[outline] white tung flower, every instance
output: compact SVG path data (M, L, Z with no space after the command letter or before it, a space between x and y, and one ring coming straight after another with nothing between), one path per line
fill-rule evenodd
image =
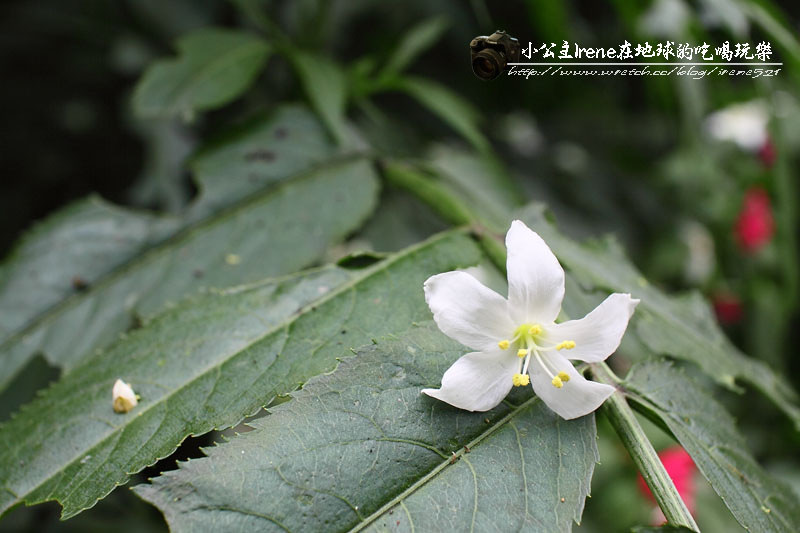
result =
M456 271L431 276L424 284L426 299L440 331L475 351L462 356L445 372L440 389L423 389L423 393L460 408L472 411L485 411L497 406L514 386L532 385L533 389L549 408L565 419L573 419L594 411L614 392L614 387L586 380L567 359L596 363L605 360L619 345L633 311L639 301L626 294L614 293L582 319L555 324L565 292L564 270L542 238L520 221L514 221L506 235L508 283L508 300L484 286L467 273Z
M762 148L768 140L769 136L767 128L769 120L768 110L763 101L755 100L748 102L731 105L708 116L705 122L706 129L712 138L721 141L731 141L744 150L755 152Z
M112 394L113 408L116 413L127 413L137 405L138 399L131 386L120 379L117 379L113 387Z

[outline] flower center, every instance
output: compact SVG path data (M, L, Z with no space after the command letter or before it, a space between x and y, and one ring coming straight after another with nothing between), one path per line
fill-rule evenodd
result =
M577 344L571 340L565 340L555 344L549 344L544 337L544 329L540 324L524 323L514 330L514 335L511 340L502 340L498 342L498 347L503 351L515 346L517 350L517 355L520 359L520 373L514 374L512 380L514 386L524 386L530 383L528 372L529 364L532 358L536 361L541 368L551 379L552 385L559 389L563 387L565 383L569 381L570 377L565 371L553 368L543 353L550 350L573 349Z

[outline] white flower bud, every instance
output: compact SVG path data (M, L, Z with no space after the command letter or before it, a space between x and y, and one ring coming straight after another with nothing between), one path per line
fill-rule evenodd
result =
M127 413L136 406L138 402L137 397L131 386L118 378L114 384L112 393L113 399L113 408L116 413Z

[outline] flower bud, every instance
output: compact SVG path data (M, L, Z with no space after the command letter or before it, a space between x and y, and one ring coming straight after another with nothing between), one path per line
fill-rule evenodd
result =
M114 384L112 393L113 401L113 408L116 413L127 413L136 406L138 402L137 397L131 386L118 378Z

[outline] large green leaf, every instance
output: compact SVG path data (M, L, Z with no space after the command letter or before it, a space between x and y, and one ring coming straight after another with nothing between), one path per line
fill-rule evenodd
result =
M137 493L163 510L172 531L272 531L342 531L365 528L398 531L479 531L533 528L540 531L569 531L573 519L579 521L597 456L594 416L572 421L561 420L527 390L520 393L518 405L502 404L488 413L469 413L422 395L420 389L438 384L446 367L464 353L464 348L448 339L429 322L395 339L381 340L342 363L334 373L313 379L291 401L274 408L271 415L248 423L255 429L207 451L209 457L181 464L181 468L135 488Z
M109 271L121 265L171 232L179 221L116 207L96 196L75 203L40 223L25 235L0 268L0 342L8 339L46 309L71 295L81 292Z
M800 522L800 502L790 486L766 472L754 459L747 449L746 442L736 429L734 420L716 400L708 387L668 361L649 361L633 368L625 384L633 399L664 424L692 457L696 465L742 526L749 531L795 532Z
M327 167L296 178L206 220L134 259L99 281L89 289L65 300L2 344L3 364L0 368L0 384L6 383L34 354L41 352L53 364L69 371L97 347L106 345L141 318L155 312L167 302L174 301L202 286L225 286L292 272L311 264L323 256L328 247L359 227L375 206L378 182L370 164L363 160L352 160Z
M797 394L786 381L763 362L747 357L736 348L720 330L707 303L697 294L676 297L667 295L649 283L627 258L616 241L610 239L584 244L580 244L564 236L546 219L544 209L540 204L526 209L519 215L546 240L564 266L571 271L578 282L585 286L609 291L630 293L641 301L634 315L633 325L627 333L635 335L653 352L687 360L695 363L720 384L733 389L737 380L747 383L759 390L779 407L800 427L800 409L797 405Z
M235 99L250 87L270 54L270 46L257 36L236 30L213 28L205 28L181 37L176 44L179 57L159 61L150 66L135 88L133 102L135 112L144 117L163 116L179 116L190 119L196 112L217 108Z
M170 309L63 377L0 428L0 512L20 502L35 503L53 499L62 503L64 518L89 507L132 474L170 454L186 436L231 426L269 402L275 395L290 392L308 378L333 369L337 359L349 354L349 350L384 335L399 334L429 315L421 290L423 281L432 274L477 262L480 256L475 244L463 232L445 233L366 269L324 268L313 272L195 297ZM112 412L111 387L118 376L130 383L141 397L139 405L124 416ZM297 228L282 227L283 239L297 243L315 240L321 229L299 234ZM328 203L335 204L335 195L369 185L355 183L326 191ZM285 202L286 209L300 211L293 202ZM320 217L318 210L308 216Z
M55 316L75 313L77 300L92 300L97 289L94 285L142 260L143 254L184 227L221 218L220 211L293 177L334 162L344 155L332 145L324 128L309 110L299 106L282 106L239 127L210 144L195 157L192 164L201 194L180 217L159 217L110 205L96 198L81 202L50 217L22 239L15 250L0 268L0 356L4 361L0 368L0 390L37 351L48 347L35 343L27 349L19 344L47 329ZM111 323L111 331L101 339L98 335L87 345L92 349L102 346L131 324L130 314L125 314L121 323ZM59 353L44 353L50 362L59 366ZM198 283L209 284L204 272ZM247 281L236 277L233 282Z

